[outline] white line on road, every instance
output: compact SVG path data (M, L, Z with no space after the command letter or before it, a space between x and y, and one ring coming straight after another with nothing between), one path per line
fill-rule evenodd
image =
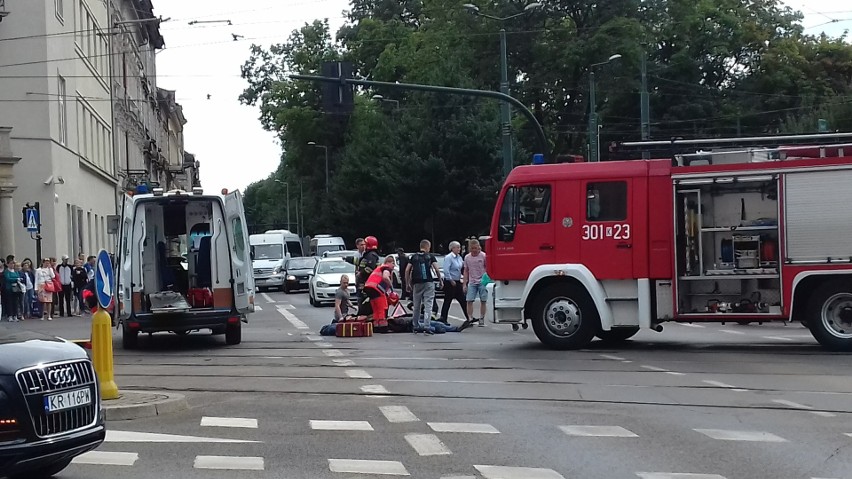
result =
M350 378L357 379L372 379L372 376L364 370L357 369L345 370L346 375Z
M723 476L714 474L679 473L665 473L655 472L651 473L647 472L637 472L636 475L643 479L727 479Z
M266 293L261 293L260 295L262 296L267 303L274 303L275 301Z
M642 365L639 367L653 371L662 372L667 372L667 370L662 368L657 367L648 365Z
M107 430L106 435L105 442L144 443L256 443L259 441L203 437L176 435L158 433L136 432L129 431Z
M745 335L746 333L739 331L726 329L722 329L721 332L730 334L741 335Z
M346 459L328 459L330 472L357 474L389 475L406 476L410 475L402 463L397 461L360 460Z
M354 361L350 359L332 359L333 363L337 366L344 367L351 367L356 365Z
M666 371L666 375L667 374L675 376L685 376L685 373L670 371Z
M795 341L791 338L784 337L778 336L764 336L761 338L766 339L780 341Z
M570 436L593 437L631 437L629 438L639 437L638 435L620 426L597 426L576 425L572 426L559 426L559 428L566 434Z
M823 417L835 417L835 414L829 412L819 411L814 411L813 407L805 405L791 401L781 399L777 399L772 401L779 404L790 406L797 409L801 409L809 412L812 414L817 415Z
M716 387L730 389L736 389L736 386L730 385L726 383L721 382L712 380L702 380L702 382Z
M304 329L302 330L310 329L308 325L299 319L294 315L290 312L285 309L281 306L278 306L278 312L284 316L292 325L298 329Z
M339 350L335 349L326 349L322 350L323 353L324 354L329 357L339 357L344 355L344 353Z
M76 457L72 461L73 464L97 465L120 466L133 466L138 459L138 453L120 452L94 451L90 451Z
M609 359L619 361L623 361L626 359L618 356L603 354L599 355L605 359Z
M260 312L264 310L263 309L261 306L257 305L255 305L254 309L256 312Z
M249 428L254 429L258 428L258 420L250 418L220 417L208 417L204 416L201 421L200 426L241 428Z
M320 336L310 335L306 335L306 338L310 341L322 341L323 338Z
M419 434L414 433L410 434L406 434L405 439L414 450L421 456L449 455L453 454L446 445L434 434Z
M467 423L446 423L428 422L427 424L433 431L438 432L472 433L485 434L499 434L498 430L489 424Z
M551 469L520 467L492 466L490 465L475 465L475 467L485 479L564 479L564 476Z
M695 429L693 430L714 439L732 441L765 442L787 442L786 440L769 432L753 431L719 430L721 429Z
M390 423L396 423L419 422L419 418L415 415L405 406L381 406L380 410Z
M195 457L194 468L199 469L228 470L264 470L264 459L260 457L232 456L202 456L200 455Z
M689 323L675 323L682 326L694 328L705 328L705 326L704 325Z
M325 342L316 342L315 345L321 348L331 348L332 346L332 344Z
M311 429L318 430L354 431L372 431L374 430L368 421L342 421L320 420L310 420L310 425Z
M360 389L363 393L372 394L389 394L389 392L384 386L380 385L365 385L360 387Z

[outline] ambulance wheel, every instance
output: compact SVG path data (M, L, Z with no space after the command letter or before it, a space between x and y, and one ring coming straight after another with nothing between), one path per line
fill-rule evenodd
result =
M550 348L563 350L574 349L579 349L587 346L594 337L600 323L599 314L591 297L585 289L577 285L562 283L549 285L538 293L533 302L532 315L532 323L534 331L539 340Z
M613 328L609 331L599 330L596 335L601 341L608 343L619 343L627 340L639 332L640 328L636 327L629 327L625 328Z
M819 343L828 349L836 351L852 352L852 289L846 281L835 280L825 283L818 287L811 297L808 304L808 324L812 334Z
M226 327L225 336L225 340L227 345L236 345L241 343L241 321L234 324L230 324Z
M126 323L122 323L122 348L127 350L134 349L138 346L138 331L132 330L127 327Z

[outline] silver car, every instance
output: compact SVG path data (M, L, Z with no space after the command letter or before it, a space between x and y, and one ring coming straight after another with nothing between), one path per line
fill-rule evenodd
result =
M347 262L340 258L322 258L317 263L313 271L310 275L309 284L309 300L310 304L316 307L320 307L324 303L333 303L336 291L340 285L340 279L343 274L348 275L350 280L349 291L351 295L355 295L355 266Z

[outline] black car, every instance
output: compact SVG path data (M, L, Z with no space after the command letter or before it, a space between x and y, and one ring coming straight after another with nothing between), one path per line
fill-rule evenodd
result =
M0 477L19 478L33 478L50 477L67 467L73 458L96 448L104 441L106 432L98 382L93 366L84 349L73 343L36 333L0 326Z
M313 270L318 260L316 257L296 257L287 260L282 271L285 277L284 288L284 293L289 293L296 290L304 290L308 289L308 276Z

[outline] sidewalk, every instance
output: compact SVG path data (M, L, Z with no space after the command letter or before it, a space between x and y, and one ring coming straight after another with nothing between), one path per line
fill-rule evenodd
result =
M112 400L102 400L107 421L126 420L156 416L186 410L190 408L184 396L176 393L134 390L119 390L120 398Z

